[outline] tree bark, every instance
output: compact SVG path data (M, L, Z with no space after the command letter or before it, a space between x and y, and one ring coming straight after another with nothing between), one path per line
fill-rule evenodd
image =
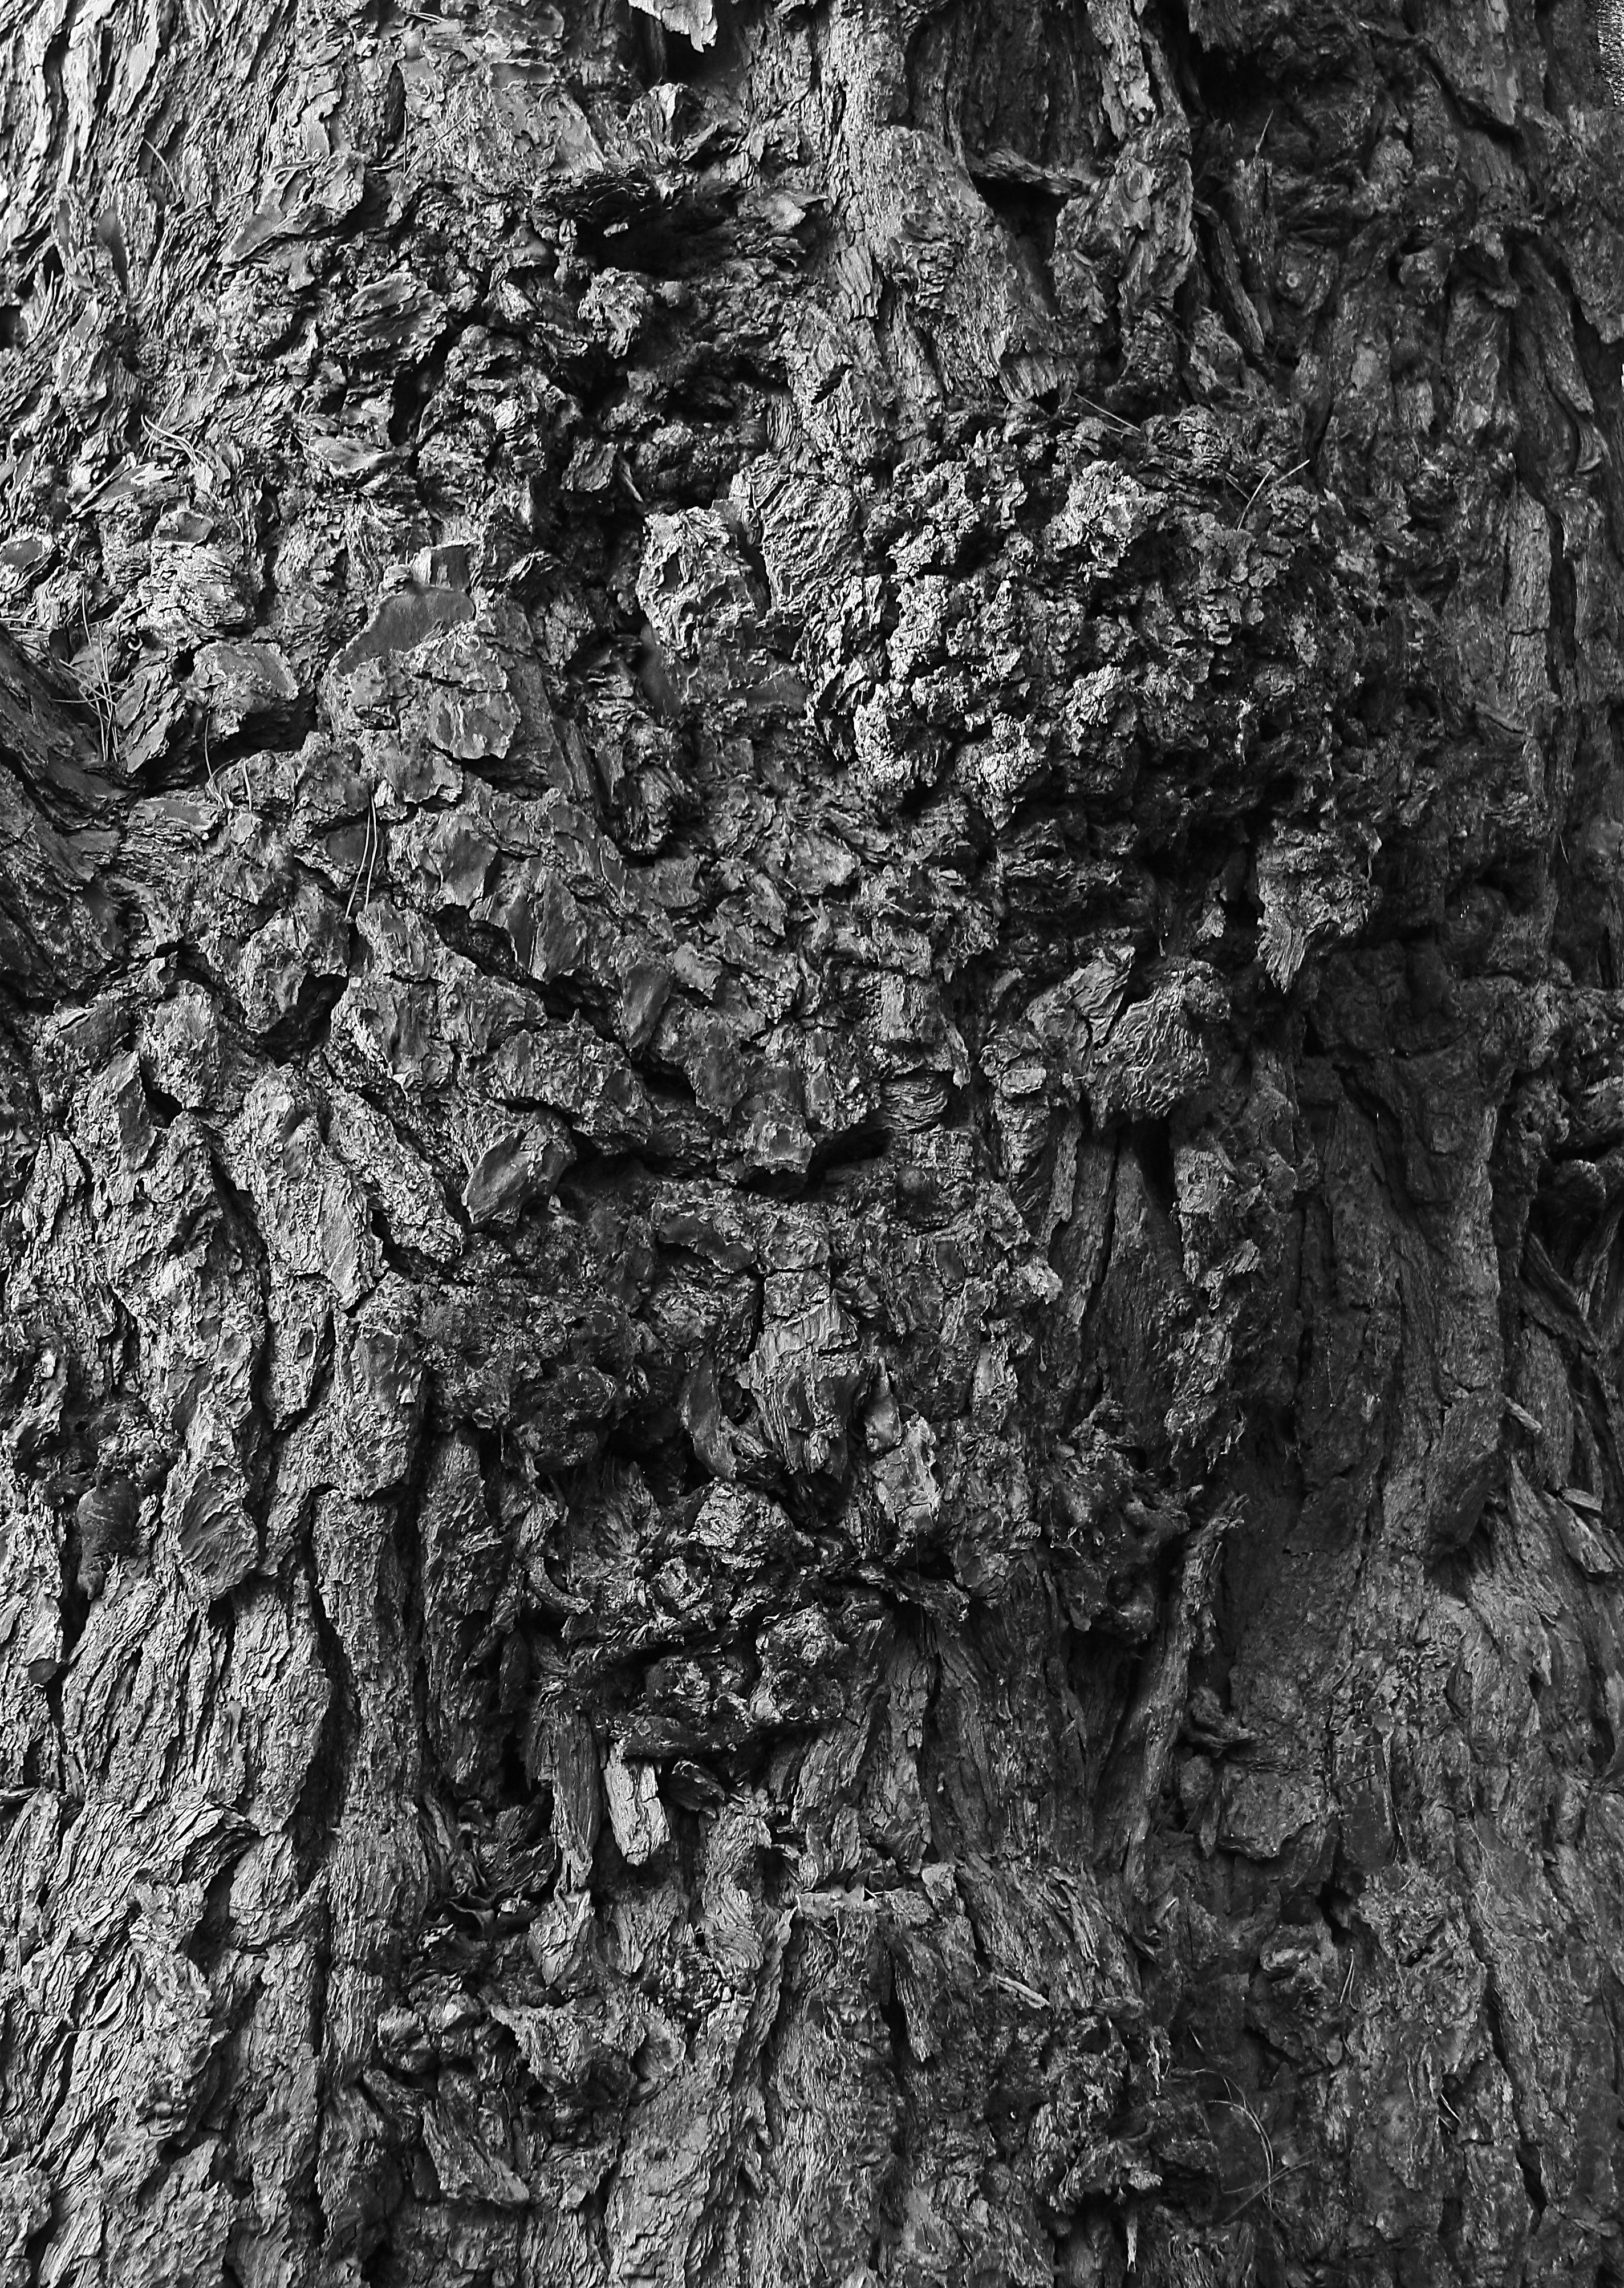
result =
M1624 2280L1624 1239L1623 768L1624 170L1615 11L1515 0L5 0L0 6L0 2277L22 2285L974 2288L1492 2288Z

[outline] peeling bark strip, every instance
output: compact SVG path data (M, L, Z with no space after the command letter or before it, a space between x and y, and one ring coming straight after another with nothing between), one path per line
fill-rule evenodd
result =
M1613 8L1168 0L886 0L0 1L0 2270L40 2288L1596 2288L1623 2273L1619 2075L1624 1972L1624 784L1613 719L1624 698L1624 133Z

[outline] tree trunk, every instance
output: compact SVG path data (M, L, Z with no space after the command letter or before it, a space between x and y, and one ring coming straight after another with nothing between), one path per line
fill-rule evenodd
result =
M40 2286L987 2288L1489 2288L1624 2280L1624 1002L1621 997L1624 130L1605 93L1620 40L1574 0L5 0L0 6L0 2279Z

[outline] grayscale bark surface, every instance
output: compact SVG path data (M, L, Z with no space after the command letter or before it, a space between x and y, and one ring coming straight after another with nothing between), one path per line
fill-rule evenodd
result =
M1617 8L1496 0L0 0L0 2283L121 2288L1490 2288L1624 2282L1624 139Z

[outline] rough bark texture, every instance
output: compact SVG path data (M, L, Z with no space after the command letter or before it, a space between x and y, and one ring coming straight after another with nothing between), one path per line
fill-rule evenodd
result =
M1624 1001L1620 1001L1624 201L1616 10L1511 0L8 0L0 9L0 2280L17 2284L1081 2288L1483 2288L1624 2279Z

